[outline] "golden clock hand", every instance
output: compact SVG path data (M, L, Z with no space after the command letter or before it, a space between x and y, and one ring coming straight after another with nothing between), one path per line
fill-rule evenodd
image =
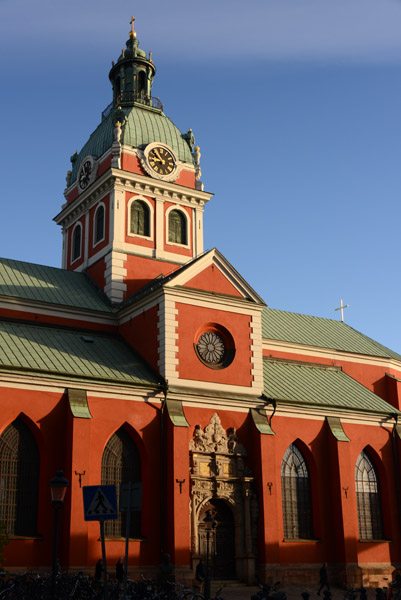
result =
M159 151L156 149L154 149L154 152L158 157L162 163L163 164L165 163L165 159L164 161L160 155Z

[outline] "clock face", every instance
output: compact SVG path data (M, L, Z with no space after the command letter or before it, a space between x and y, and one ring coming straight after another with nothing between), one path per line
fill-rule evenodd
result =
M174 170L176 166L175 159L170 151L165 148L161 146L155 146L149 151L148 156L148 160L149 164L153 171L159 175L167 175L171 174Z
M79 186L83 189L84 189L89 185L93 168L90 160L86 160L83 164L80 169L79 178Z
M222 360L225 352L225 347L223 341L220 336L213 332L209 331L202 334L199 338L197 346L198 351L200 356L205 362L210 364L215 365L219 364Z

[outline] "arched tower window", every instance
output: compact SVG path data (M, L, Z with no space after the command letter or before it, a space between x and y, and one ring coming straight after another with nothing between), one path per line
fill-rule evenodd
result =
M366 452L362 451L357 460L355 471L355 477L359 534L361 539L384 539L384 534L382 508L378 477L374 466Z
M105 235L105 210L102 204L98 206L95 212L94 219L94 244L96 244L104 239Z
M115 98L117 102L120 101L121 91L121 79L119 75L115 80Z
M82 236L82 227L80 223L78 223L75 227L73 231L72 238L72 252L71 256L72 262L80 258L81 254Z
M120 483L137 482L141 481L141 468L139 452L135 444L128 433L121 427L109 440L105 448L102 459L101 474L101 481L103 485L111 484L116 486L118 503L119 503ZM105 535L112 537L125 537L126 533L126 513L120 513L119 519L105 522ZM140 511L135 511L131 515L130 537L140 537Z
M147 79L145 71L141 70L138 75L138 94L142 96L147 93L146 92L146 79Z
M137 201L132 202L130 212L130 233L150 237L150 212L149 208L146 203L140 200L135 200Z
M309 472L305 461L299 449L293 444L291 444L284 455L281 468L282 501L284 530L284 537L290 539L313 539L312 503L311 498Z
M7 533L22 536L33 536L37 534L37 519L40 459L37 445L34 436L21 419L17 419L4 430L0 438L0 478L1 483L0 494L0 521L5 524Z
M182 211L178 210L173 210L169 213L168 222L168 238L169 242L177 243L182 244L187 244L187 226L186 218Z

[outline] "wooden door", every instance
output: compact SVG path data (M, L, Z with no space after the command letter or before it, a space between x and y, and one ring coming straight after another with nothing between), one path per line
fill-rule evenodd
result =
M204 506L200 514L198 526L199 536L199 547L201 555L206 565L207 545L207 533L204 522L208 510L215 521L215 525L209 533L209 561L211 576L215 579L235 579L236 575L235 562L235 534L234 519L232 511L229 505L222 500L211 500L208 504Z

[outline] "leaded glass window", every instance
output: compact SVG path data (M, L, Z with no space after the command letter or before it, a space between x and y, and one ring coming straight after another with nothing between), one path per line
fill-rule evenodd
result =
M361 539L384 539L383 521L379 483L376 471L374 466L366 452L362 451L357 460L355 471L355 477L359 534Z
M9 535L32 536L37 535L37 514L38 504L39 470L40 461L38 448L34 436L21 419L17 419L6 428L0 437L0 521L4 524Z
M104 239L105 216L104 206L100 205L97 209L95 213L94 226L95 231L94 232L94 242L95 244L99 242Z
M313 539L312 503L311 501L310 480L308 469L305 461L299 449L293 444L291 444L284 455L281 468L282 502L284 530L284 537L290 539Z
M109 440L104 451L102 459L101 476L101 483L107 485L115 485L117 490L117 500L119 505L120 483L137 482L141 480L141 467L139 453L135 444L128 433L121 427ZM126 533L126 513L120 513L119 519L105 522L105 534L110 537L125 537ZM131 513L130 537L136 537L140 536L140 511L136 511Z
M150 237L150 212L149 208L146 203L140 200L136 200L131 204L130 219L130 232L134 234Z
M169 242L177 243L182 244L187 244L187 223L185 215L181 211L177 210L172 210L169 214L168 224L169 224L168 231L168 236Z
M78 224L75 228L72 235L72 261L76 260L77 259L81 256L81 247L82 233L82 229L80 224Z

